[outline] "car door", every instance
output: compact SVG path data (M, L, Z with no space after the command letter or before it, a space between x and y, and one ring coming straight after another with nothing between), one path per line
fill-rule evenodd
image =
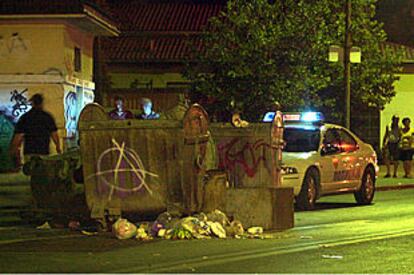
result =
M340 181L342 166L341 159L340 138L337 128L327 128L322 134L322 142L320 152L321 183L322 193L330 193L341 188L337 185L341 183Z
M351 134L345 129L338 129L339 137L340 135L341 149L342 153L341 154L342 169L344 170L343 184L345 188L352 188L357 186L359 182L361 176L362 170L362 166L361 168L362 163L359 159L359 147L357 142Z

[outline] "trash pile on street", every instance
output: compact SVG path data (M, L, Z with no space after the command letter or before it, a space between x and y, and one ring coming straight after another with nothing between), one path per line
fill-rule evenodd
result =
M112 231L115 237L122 240L134 238L145 241L156 238L177 240L194 239L205 239L218 238L222 239L231 237L234 238L263 238L263 227L251 227L245 231L240 221L234 220L230 222L226 215L219 210L215 210L207 214L201 213L179 219L167 212L161 213L153 223L145 222L134 224L126 219L120 218L112 225Z

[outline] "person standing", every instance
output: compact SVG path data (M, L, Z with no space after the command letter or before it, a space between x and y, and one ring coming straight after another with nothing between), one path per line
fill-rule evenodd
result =
M122 120L129 119L133 119L134 116L133 115L130 111L125 109L124 106L123 99L120 97L116 97L115 100L115 108L110 112L109 113L110 118L116 120Z
M52 138L56 148L56 153L61 153L61 149L60 142L55 121L51 114L43 110L43 96L40 94L34 94L30 100L32 105L32 109L21 116L15 127L15 133L11 145L11 152L13 156L17 156L19 153L19 148L24 141L24 158L25 162L29 161L32 156L40 156L49 154L50 139Z
M142 113L138 115L138 119L150 120L159 119L160 117L160 115L152 110L153 106L152 101L148 98L142 98L141 103L141 105Z
M392 121L391 125L386 127L386 131L383 140L383 153L384 161L386 165L387 172L385 176L387 178L391 176L391 164L393 164L393 177L395 178L397 177L397 173L399 158L400 151L399 150L399 144L401 136L401 130L399 126L399 118L396 114L392 117Z
M405 172L404 178L410 178L411 176L411 170L413 151L414 142L413 141L414 130L410 127L410 119L407 117L402 120L403 126L401 130L400 147L400 160L403 161L404 172Z

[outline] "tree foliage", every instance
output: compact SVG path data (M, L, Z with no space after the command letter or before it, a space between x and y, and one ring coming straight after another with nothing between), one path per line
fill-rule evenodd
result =
M271 109L275 101L279 102L284 110L328 109L339 117L343 110L344 101L343 66L341 62L330 64L327 60L329 45L343 45L345 26L344 1L316 0L287 0L270 2L266 0L245 1L229 0L225 10L218 16L211 19L209 28L202 36L203 50L198 52L197 61L189 66L184 75L193 82L192 95L198 101L202 101L209 112L218 120L227 120L234 107L233 101L247 119L254 120L260 118L267 109ZM381 24L373 19L375 12L375 0L352 0L352 44L362 49L362 62L351 66L352 103L383 108L395 94L393 86L401 59L399 55L384 46L386 36Z

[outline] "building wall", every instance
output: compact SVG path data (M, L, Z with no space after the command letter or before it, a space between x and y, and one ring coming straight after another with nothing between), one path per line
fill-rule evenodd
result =
M94 83L92 82L93 76L93 40L94 34L85 32L62 21L53 24L27 20L22 23L17 21L1 22L0 27L0 114L4 115L15 124L19 117L30 109L29 98L36 93L42 93L45 98L45 109L54 116L62 138L75 136L77 119L81 110L85 104L93 101ZM79 48L81 53L81 67L80 71L75 71L75 47Z
M66 73L68 76L73 77L84 80L91 81L93 80L93 36L82 31L69 26L66 26L63 34L64 38L64 58ZM81 50L81 71L76 73L74 66L74 58L75 46Z
M0 24L0 74L41 74L53 72L63 73L65 68L63 61L63 25L53 24Z
M137 85L135 87L144 88L166 88L169 86L174 85L174 83L181 83L186 82L185 78L179 73L110 73L111 80L112 84L112 88L116 89L123 88L134 88L135 82Z
M40 93L44 95L44 105L45 110L51 113L54 117L58 128L58 132L61 138L65 136L65 131L64 108L62 103L63 101L63 86L59 84L24 83L18 84L4 84L0 84L0 107L0 113L6 117L10 122L16 123L20 117L22 115L31 109L28 99L33 95L37 93ZM55 152L53 147L51 147L51 152Z
M395 114L399 115L401 121L405 117L410 117L412 122L410 127L414 127L414 74L399 74L400 80L395 83L396 95L392 100L391 103L387 104L384 109L381 113L380 122L380 140L384 136L385 132L386 125L390 125L392 116Z

